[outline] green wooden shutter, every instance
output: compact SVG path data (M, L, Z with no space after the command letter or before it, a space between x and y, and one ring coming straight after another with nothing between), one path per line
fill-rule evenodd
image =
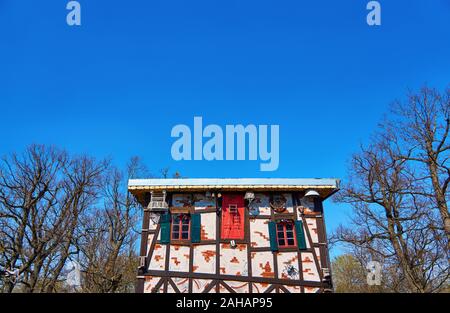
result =
M191 213L191 242L194 243L199 243L201 238L201 214L197 213L193 213L192 215Z
M160 229L161 235L160 240L162 244L169 244L170 242L170 214L166 213L168 214L165 214L161 215L160 220Z
M268 228L269 228L270 246L272 251L278 251L278 246L276 234L276 223L272 221L269 221Z
M297 243L300 250L303 250L307 248L306 243L304 230L302 221L295 221L295 226L297 239Z

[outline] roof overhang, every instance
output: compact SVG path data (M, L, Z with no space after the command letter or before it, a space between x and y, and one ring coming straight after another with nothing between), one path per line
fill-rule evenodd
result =
M204 192L210 190L235 191L245 191L249 190L256 191L305 191L311 189L315 190L320 193L321 197L326 198L332 194L339 190L339 179L333 178L239 178L195 178L181 179L130 179L128 183L128 189L133 195L138 196L146 192L166 190L168 192Z

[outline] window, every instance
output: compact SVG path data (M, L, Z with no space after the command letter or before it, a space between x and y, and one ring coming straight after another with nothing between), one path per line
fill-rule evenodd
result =
M190 222L191 220L189 215L187 214L178 214L176 215L172 215L171 234L171 239L174 240L189 240L190 238Z
M294 229L294 223L291 221L279 221L281 222L277 222L276 226L277 240L278 245L280 248L287 247L296 247L296 237Z
M221 235L221 239L244 239L245 211L244 199L243 195L237 194L224 194L222 198L222 206Z

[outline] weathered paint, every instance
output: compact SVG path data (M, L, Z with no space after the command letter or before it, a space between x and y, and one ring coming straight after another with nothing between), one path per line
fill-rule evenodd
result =
M251 247L254 248L258 247L259 248L266 248L270 247L270 239L267 230L269 219L250 219L250 235Z
M271 278L275 278L274 265L274 259L272 251L265 251L263 252L251 252L252 273L254 277Z
M252 283L252 292L255 293L264 293L271 285L272 284L266 283Z
M170 245L170 253L169 270L172 271L188 272L189 270L190 249L186 246L176 245Z
M293 286L285 285L283 286L291 293L300 293L301 291L301 287L297 286Z
M160 277L147 276L145 277L144 288L144 292L146 293L150 293L154 292L154 288L158 283L161 279Z
M157 242L153 251L151 260L148 269L151 270L165 270L166 245L158 244Z
M187 208L191 207L192 203L192 198L190 194L173 194L172 201L172 207L183 208Z
M193 293L200 293L204 292L205 288L213 281L209 279L193 279Z
M189 279L187 278L171 277L172 280L181 293L188 293L189 291Z
M297 252L286 252L280 253L282 252L278 253L277 252L278 272L278 277L282 279L287 279L298 280L300 276L299 277L298 254Z
M318 243L318 233L316 219L314 218L305 218L308 228L310 234L312 238L312 242L314 243Z
M223 282L225 283L225 284L237 293L249 293L249 283L247 282L237 281L233 281L227 280ZM221 292L225 292L222 290L224 289L221 284Z
M236 248L232 248L230 244L226 243L222 243L220 246L220 273L224 275L247 276L248 274L247 261L247 244L237 244Z
M215 240L216 238L216 222L217 214L214 212L210 213L202 213L201 216L201 240Z
M317 266L312 253L307 252L305 253L301 253L302 261L303 274L304 280L311 281L320 281L320 275L319 277Z
M216 245L198 245L193 247L193 272L200 273L215 274L216 270Z
M195 193L193 199L194 205L196 210L200 210L211 209L215 208L215 199L211 197L206 197L205 194L197 193Z
M259 214L259 215L264 216L270 216L271 213L270 202L269 196L264 194L258 193L255 194L255 199L253 200L252 205L258 208Z

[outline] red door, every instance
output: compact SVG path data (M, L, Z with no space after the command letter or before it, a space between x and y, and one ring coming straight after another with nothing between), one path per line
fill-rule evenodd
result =
M244 198L242 194L223 194L222 202L221 239L244 239L244 233L245 211Z

